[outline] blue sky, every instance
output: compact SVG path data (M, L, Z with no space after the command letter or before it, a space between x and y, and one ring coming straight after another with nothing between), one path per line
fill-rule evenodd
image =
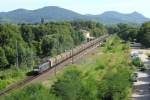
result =
M1 0L0 7L0 12L4 11L8 11L13 10L19 8L24 8L33 10L34 9L40 8L46 6L58 6L60 7L69 9L77 12L83 14L100 14L104 12L105 11L116 11L124 13L130 13L134 11L140 12L141 13L145 15L145 16L150 18L150 0Z

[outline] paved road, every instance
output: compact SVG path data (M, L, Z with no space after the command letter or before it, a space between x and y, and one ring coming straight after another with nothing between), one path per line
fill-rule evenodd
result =
M145 73L141 72L138 72L138 81L134 83L133 89L134 87L133 91L133 95L132 93L133 100L150 100L150 92L149 88L150 78L150 73L149 75L150 72L148 71L144 72Z
M143 63L146 64L148 69L147 71L143 72L138 71L137 74L138 72L138 80L136 83L135 81L133 87L132 100L150 100L150 90L149 86L150 82L150 69L149 71L150 65L150 61L146 58L148 58L146 55L147 52L150 52L150 50L142 49L134 49L131 51L136 51L140 54L138 54Z

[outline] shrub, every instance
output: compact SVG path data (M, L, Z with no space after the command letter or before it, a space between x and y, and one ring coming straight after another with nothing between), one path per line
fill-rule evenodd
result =
M141 65L141 61L139 57L135 58L132 60L133 65L137 66L135 67L140 67Z
M5 100L58 100L60 99L56 97L52 94L50 94L49 90L45 88L45 87L40 84L33 84L31 85L30 85L20 90L18 90L9 95L5 96L4 99Z

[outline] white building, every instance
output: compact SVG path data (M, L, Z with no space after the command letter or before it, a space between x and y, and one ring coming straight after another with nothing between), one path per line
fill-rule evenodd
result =
M89 35L92 34L88 31L84 30L80 30L83 34L84 36L87 41L91 41L92 40L96 38Z

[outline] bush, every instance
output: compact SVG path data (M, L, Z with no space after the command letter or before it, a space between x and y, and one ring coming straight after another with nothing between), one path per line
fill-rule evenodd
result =
M140 67L142 65L141 61L139 57L135 58L132 60L133 65L137 67Z
M26 67L23 67L19 69L16 68L16 66L14 66L11 68L6 70L0 71L0 81L1 79L0 84L0 89L4 88L8 85L12 83L17 82L19 80L20 80L25 77L26 74L30 69Z
M11 94L4 97L4 100L59 100L59 98L58 98L52 94L50 94L49 90L45 88L45 87L40 84L34 84L30 85L20 90L18 90Z
M56 81L52 87L52 92L63 99L64 100L97 100L97 91L96 82L95 78L88 75L89 76L82 76L83 74L78 68L74 68L72 66L69 70L65 71L63 75L59 78L57 82Z
M79 100L83 86L82 82L81 81L81 72L79 70L75 69L69 69L71 70L67 70L66 73L65 71L62 77L57 80L59 81L55 82L55 83L52 87L52 89L53 93L60 97L64 100Z

